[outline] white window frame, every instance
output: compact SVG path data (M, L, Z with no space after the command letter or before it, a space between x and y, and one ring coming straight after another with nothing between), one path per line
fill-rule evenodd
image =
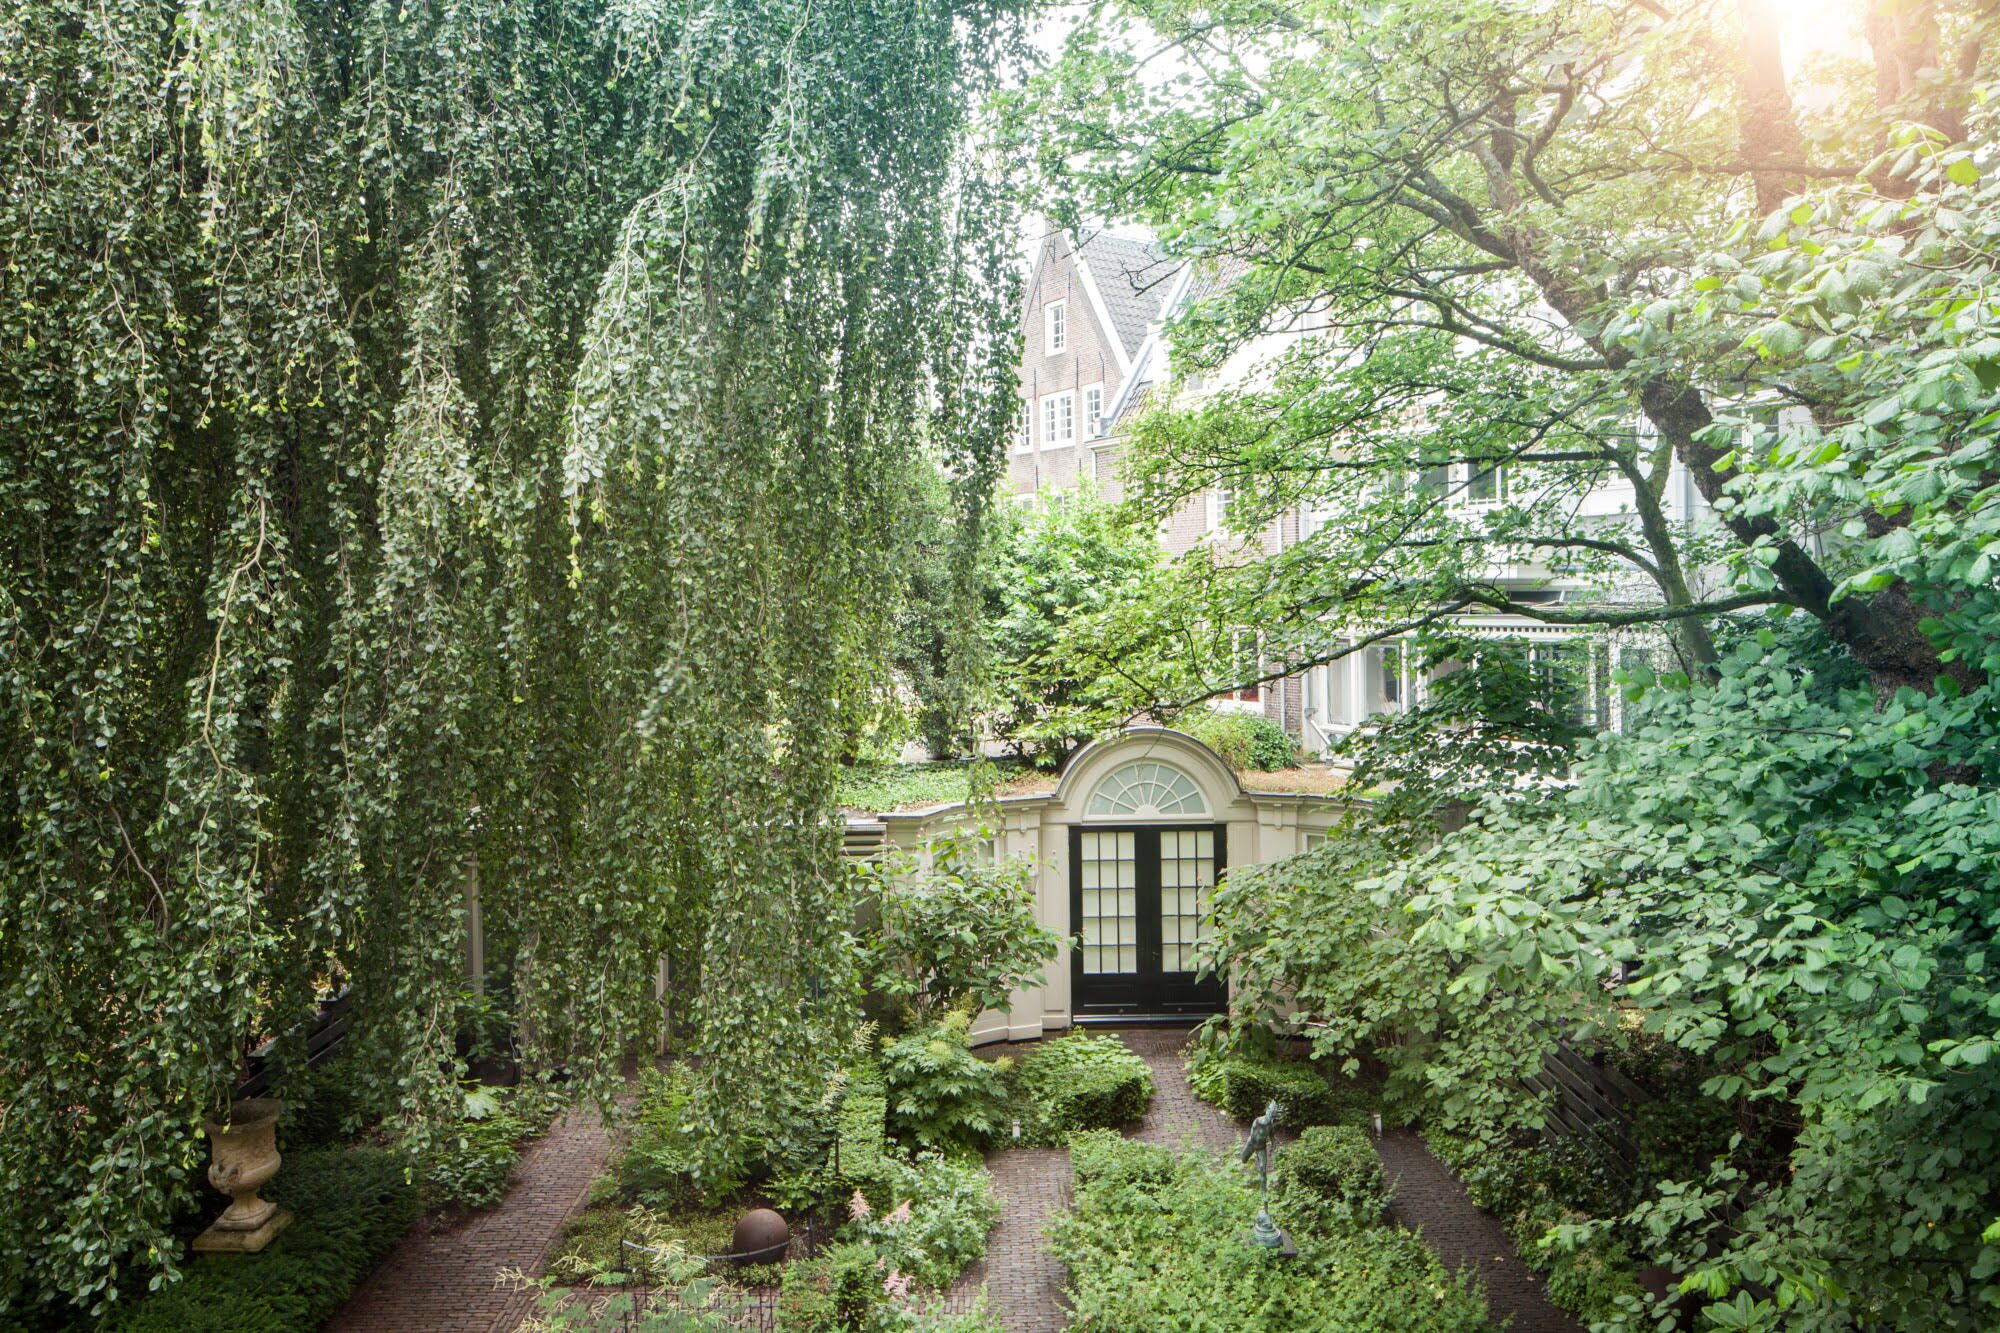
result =
M1045 355L1055 356L1065 351L1067 344L1067 300L1054 300L1046 303L1044 307L1045 337Z
M1456 465L1459 485L1456 498L1466 506L1483 508L1505 504L1508 493L1507 463L1499 462L1488 468L1481 468L1469 463ZM1492 472L1495 482L1493 495L1485 497L1474 496L1471 485L1479 472Z
M1224 530L1229 508L1233 501L1233 488L1218 485L1211 487L1208 493L1208 528L1211 536L1222 534Z
M1104 401L1104 385L1100 382L1083 386L1081 393L1083 438L1094 439L1100 435Z
M1033 400L1024 399L1021 404L1020 419L1012 451L1017 454L1024 454L1032 452L1035 446L1036 406Z
M1071 390L1044 395L1040 401L1041 444L1044 449L1066 447L1075 444L1075 395Z

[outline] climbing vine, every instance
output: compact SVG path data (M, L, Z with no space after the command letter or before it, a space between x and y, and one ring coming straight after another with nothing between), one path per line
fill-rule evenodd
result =
M918 467L947 468L965 533L975 534L1012 411L1004 197L967 124L1011 25L1001 7L908 0L459 0L452 4L373 0L23 0L0 19L0 800L0 1313L55 1299L101 1306L134 1268L172 1277L171 1217L198 1178L200 1117L226 1100L248 1043L293 1027L329 986L355 987L354 1065L368 1097L420 1125L445 1103L466 888L475 876L489 935L509 952L529 1059L597 1081L655 1037L665 1003L707 1072L707 1118L780 1116L816 1066L806 1034L846 999L830 767L879 685L897 527Z

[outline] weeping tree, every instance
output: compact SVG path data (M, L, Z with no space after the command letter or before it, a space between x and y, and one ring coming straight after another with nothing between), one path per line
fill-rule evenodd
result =
M822 1063L813 1038L850 995L828 810L831 766L875 690L912 466L943 464L971 547L1012 412L1003 195L969 145L968 118L1010 30L1003 8L978 4L514 0L323 4L300 0L26 0L0 17L0 778L0 1314L54 1298L102 1306L133 1271L173 1275L169 1221L195 1185L201 1116L226 1101L247 1043L292 1027L331 984L355 987L354 1077L369 1100L420 1127L448 1106L465 877L477 873L489 931L509 943L529 1061L586 1075L597 1086L658 1031L660 959L690 1047L706 1057L704 1114L781 1115Z

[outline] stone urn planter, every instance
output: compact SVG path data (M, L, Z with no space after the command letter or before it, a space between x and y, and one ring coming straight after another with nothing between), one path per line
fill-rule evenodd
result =
M213 1156L208 1178L215 1189L231 1197L231 1204L217 1220L192 1243L196 1253L254 1253L264 1248L293 1218L290 1212L258 1197L258 1190L276 1174L281 1160L275 1141L276 1125L284 1104L274 1098L256 1098L234 1102L225 1122L205 1122Z

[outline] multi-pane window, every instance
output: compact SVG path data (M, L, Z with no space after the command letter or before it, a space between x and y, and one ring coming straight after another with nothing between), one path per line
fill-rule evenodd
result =
M1207 813L1207 806L1200 792L1186 775L1165 764L1149 761L1138 761L1122 766L1106 777L1093 794L1085 812L1092 817L1135 816L1145 818L1174 815L1202 815Z
M1047 355L1057 355L1066 349L1066 301L1053 301L1045 305L1045 350Z
M1033 448L1034 438L1034 413L1032 404L1023 401L1015 448L1017 452L1027 452Z
M1138 972L1137 869L1136 834L1131 831L1081 833L1081 954L1085 974Z
M1213 830L1165 830L1160 833L1160 904L1161 970L1168 972L1194 972L1197 945L1206 904L1206 892L1212 887L1215 875L1214 836Z
M1045 448L1071 444L1074 439L1074 394L1067 392L1047 395L1043 400L1043 444Z
M1085 386L1083 393L1083 424L1086 438L1094 438L1100 433L1103 402L1103 387L1099 385Z

